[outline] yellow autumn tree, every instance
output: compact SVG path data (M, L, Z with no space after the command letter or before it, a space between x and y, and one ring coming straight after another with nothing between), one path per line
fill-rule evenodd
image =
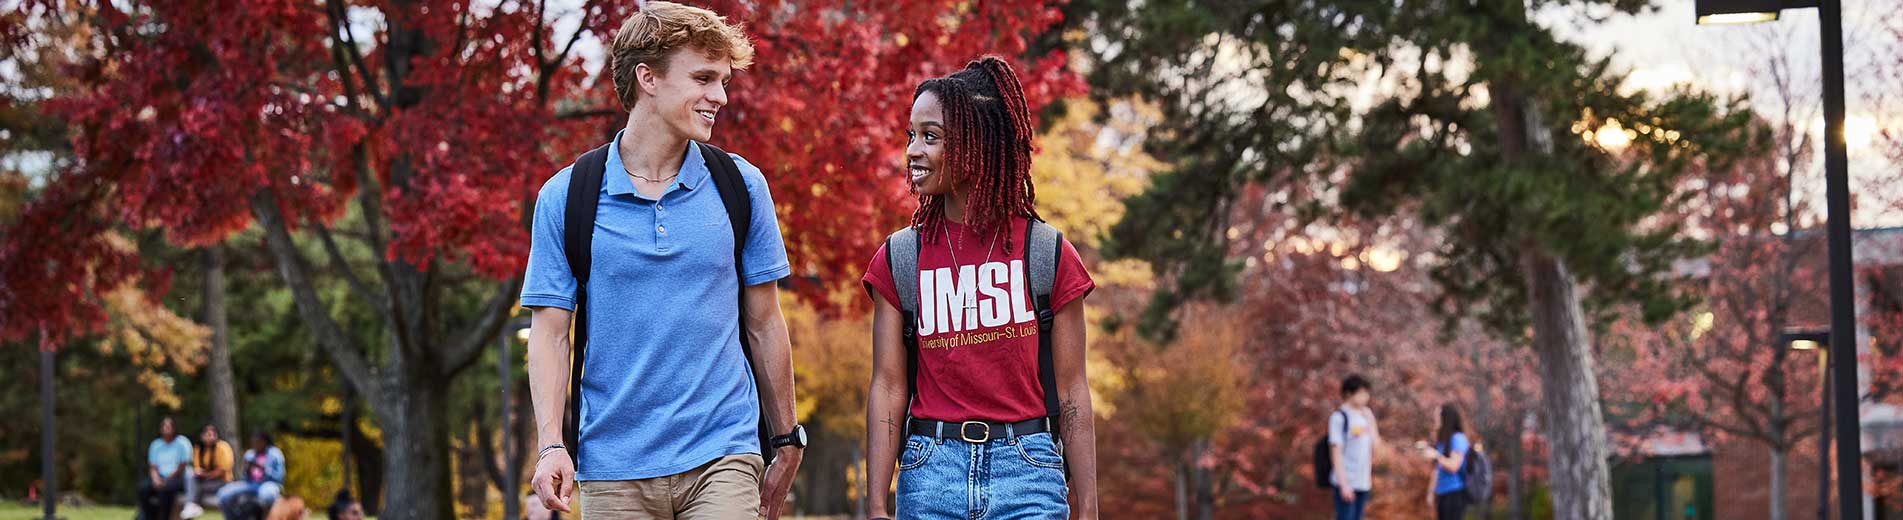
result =
M1139 261L1097 262L1093 254L1105 232L1124 215L1123 199L1141 192L1151 173L1169 166L1145 154L1141 148L1144 130L1161 117L1160 111L1150 104L1129 100L1117 100L1104 107L1083 98L1067 100L1065 114L1054 122L1038 139L1039 149L1032 166L1039 213L1085 253L1094 276L1101 285L1146 286L1151 276L1148 267Z
M1182 332L1172 344L1157 344L1142 340L1126 327L1102 343L1115 363L1121 381L1111 392L1116 408L1115 420L1128 424L1140 438L1152 444L1170 464L1176 492L1178 518L1187 518L1192 504L1209 489L1212 475L1204 460L1221 435L1239 421L1245 402L1245 364L1240 349L1246 339L1242 322L1235 313L1214 304L1196 304L1189 306Z
M174 377L178 375L193 375L205 361L204 354L210 334L209 329L187 318L180 316L151 298L136 281L99 296L110 320L97 345L103 354L126 356L139 371L132 376L149 392L152 403L174 409L180 407L180 399L175 389ZM127 238L112 233L108 239L114 246L128 251L136 248Z

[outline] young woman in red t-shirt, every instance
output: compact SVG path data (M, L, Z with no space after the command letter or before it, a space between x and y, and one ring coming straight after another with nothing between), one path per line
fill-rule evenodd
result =
M908 383L907 350L902 341L902 312L885 249L874 255L863 281L875 302L873 335L874 367L867 408L869 495L872 517L925 518L1097 518L1093 423L1085 366L1085 322L1082 301L1095 286L1071 244L1061 242L1050 299L1057 415L1049 418L1039 375L1039 337L1024 253L1026 226L1037 217L1030 174L1034 126L1015 72L1001 58L985 57L950 75L925 81L916 89L908 129L907 164L920 205L911 222L918 239L918 290L916 394ZM885 497L897 465L896 512Z

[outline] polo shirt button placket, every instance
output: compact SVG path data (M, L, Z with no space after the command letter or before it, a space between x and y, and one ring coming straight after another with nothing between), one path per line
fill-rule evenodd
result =
M667 228L664 222L665 214L665 210L663 205L657 202L655 218L656 226L656 238L657 250L663 252L671 250L667 238Z

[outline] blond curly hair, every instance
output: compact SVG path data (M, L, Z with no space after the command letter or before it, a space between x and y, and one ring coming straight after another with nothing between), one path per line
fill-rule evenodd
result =
M692 49L708 54L714 60L727 59L735 70L747 68L753 60L754 47L739 26L727 23L721 16L711 10L663 1L652 1L627 19L618 31L611 46L611 72L617 96L624 108L631 109L638 100L640 91L635 76L636 66L644 63L658 73L665 74L673 51L685 48Z

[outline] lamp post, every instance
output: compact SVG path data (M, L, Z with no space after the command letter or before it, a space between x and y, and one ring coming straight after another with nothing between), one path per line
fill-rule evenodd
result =
M1820 390L1819 475L1817 512L1819 520L1829 520L1829 489L1830 475L1829 454L1831 442L1831 380L1829 351L1821 346L1829 344L1830 334L1828 330L1807 330L1781 334L1775 347L1799 350L1813 351L1817 353L1821 376Z
M41 493L43 514L43 520L56 520L57 492L55 450L54 375L54 351L42 347L40 351L40 383L42 414L42 485Z
M1820 20L1823 96L1826 125L1825 162L1830 310L1829 350L1838 361L1831 368L1836 402L1849 404L1851 409L1837 417L1839 519L1863 520L1862 497L1859 396L1857 368L1856 335L1849 194L1847 175L1847 152L1844 139L1845 97L1843 66L1843 45L1840 0L1695 0L1695 12L1699 24L1748 23L1776 20L1783 9L1817 8Z
M512 480L519 474L519 457L514 456L513 443L513 403L509 396L512 378L512 359L510 355L510 337L514 336L526 345L526 335L530 327L530 322L526 318L510 322L501 332L498 338L499 354L498 363L501 410L500 423L502 431L500 451L504 458L504 478L511 480L502 486L505 520L516 520L520 518L520 494L517 483Z

